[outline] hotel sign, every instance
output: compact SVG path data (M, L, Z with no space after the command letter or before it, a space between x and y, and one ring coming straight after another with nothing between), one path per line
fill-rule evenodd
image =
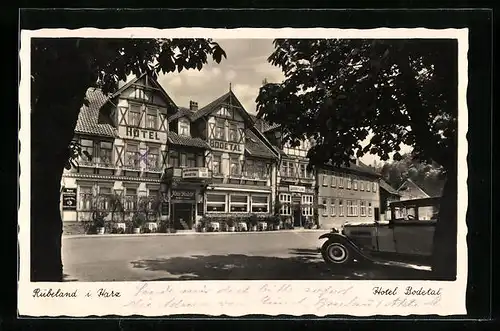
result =
M226 152L231 152L242 153L243 151L243 144L232 142L231 142L216 140L211 139L209 142L210 147L214 150Z
M162 132L154 130L139 128L127 126L121 126L120 129L120 135L125 137L139 140L154 141L160 142L162 139L166 141L165 132Z
M306 192L306 188L303 186L298 186L290 185L289 187L289 191L292 192L304 193Z
M182 201L194 201L195 199L195 191L193 190L172 190L171 193L171 200Z
M204 167L201 167L197 168L183 168L182 173L182 178L187 179L191 179L189 178L196 179L203 179L208 178L208 168Z

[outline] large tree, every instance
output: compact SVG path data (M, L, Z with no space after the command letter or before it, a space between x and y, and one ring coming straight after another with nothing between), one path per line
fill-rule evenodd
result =
M88 102L85 98L87 89L91 87L101 88L106 95L117 90L119 80L125 81L130 74L140 75L146 71L154 74L193 69L201 70L210 57L218 63L227 55L217 43L209 39L105 39L80 38L36 38L31 41L31 194L31 281L61 281L63 277L61 254L62 221L59 209L61 177L64 169L75 150L71 145L79 112L83 104Z
M274 41L275 50L267 61L281 68L285 77L282 83L267 83L261 87L257 100L258 117L281 125L284 141L294 144L305 138L312 138L316 144L308 153L312 166L329 162L339 166L348 165L350 160L368 153L377 155L383 160L388 160L392 152L395 160L402 159L399 153L401 144L413 147L413 155L423 161L432 161L441 165L448 178L444 190L440 217L435 234L433 270L438 278L453 278L456 270L456 168L458 93L458 45L456 40L406 39L388 40L340 39L280 39ZM363 147L362 142L367 140L368 144Z

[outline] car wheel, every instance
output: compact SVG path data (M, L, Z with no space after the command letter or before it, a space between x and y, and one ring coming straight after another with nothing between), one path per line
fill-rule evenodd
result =
M327 263L336 264L338 265L343 264L348 264L351 260L351 255L348 248L344 245L340 243L336 242L327 241L322 247L321 252L324 259Z

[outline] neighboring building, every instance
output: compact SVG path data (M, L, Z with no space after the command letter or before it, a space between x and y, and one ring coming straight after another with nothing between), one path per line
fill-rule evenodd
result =
M274 151L263 135L256 129L252 118L246 111L232 91L230 91L199 110L196 102L191 102L190 109L181 109L170 118L169 157L174 149L181 156L189 151L192 160L187 163L169 161L169 167L166 172L165 180L174 193L182 189L182 194L196 197L191 203L191 218L187 223L192 224L204 215L216 217L241 216L253 214L262 215L272 214L273 192L273 174L278 158L277 151ZM177 220L180 214L174 211L180 207L184 210L188 209L185 203L177 207L172 203L174 223L182 227L182 222ZM181 216L184 220L189 216L186 210ZM188 187L196 187L187 192ZM181 143L180 139L186 141Z
M400 195L396 189L395 189L382 179L381 178L379 182L380 192L380 215L381 220L387 220L391 219L390 209L388 207L391 202L400 200Z
M380 175L374 171L371 167L364 165L362 162L358 161L348 167L336 168L338 167L325 166L317 170L318 204L319 225L320 223L322 228L334 228L339 229L345 222L358 222L362 221L371 222L375 221L380 209L379 181Z
M260 128L268 139L280 152L279 165L276 169L276 180L275 184L276 190L276 195L275 199L279 202L279 214L290 218L295 227L305 226L306 221L314 221L315 191L315 177L313 172L307 169L308 163L307 153L311 146L310 141L303 141L298 147L292 147L288 144L281 144L281 132L279 126L272 126L259 119L257 122L256 127Z
M166 164L167 148L166 144L168 131L167 118L177 107L167 94L157 82L143 74L121 87L118 91L109 97L104 96L99 89L90 88L87 92L89 107L83 106L80 112L76 127L74 140L80 143L82 150L91 155L91 160L83 156L79 161L79 169L66 170L62 177L62 219L66 222L85 220L92 218L92 209L109 210L109 197L116 194L123 200L127 218L136 209L139 196L160 196L160 180Z
M336 168L338 167L325 166L312 171L307 170L308 161L307 154L313 143L308 141L303 142L296 148L281 144L281 133L278 125L271 125L259 119L256 125L266 136L280 152L280 165L277 177L277 198L281 205L280 214L291 217L295 226L303 226L306 221L315 221L323 228L338 228L347 221L374 221L380 207L380 201L378 183L380 176L372 167L367 166L360 162L352 163L350 167Z
M412 200L416 199L429 198L430 196L412 180L408 177L400 186L397 190L400 196L400 200ZM419 219L425 220L429 220L435 218L438 212L436 208L430 206L428 207L420 207L418 212L419 216ZM415 215L414 210L412 213L411 209L407 209L401 217L406 218L410 215Z

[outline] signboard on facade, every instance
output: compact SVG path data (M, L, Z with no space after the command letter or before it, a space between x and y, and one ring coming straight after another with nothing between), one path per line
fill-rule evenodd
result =
M161 208L161 215L168 215L169 213L169 201L162 201Z
M134 127L128 126L119 126L119 133L121 137L143 141L161 142L166 140L166 132L159 131L148 129Z
M243 144L238 143L234 142L230 142L217 140L210 139L212 140L209 140L209 144L212 150L214 150L226 152L239 153L243 153L244 147L243 149Z
M195 199L195 193L197 193L193 190L178 190L176 189L171 191L171 200L184 201L194 201Z
M289 185L289 191L291 192L304 193L306 192L306 188L303 186L301 186Z
M77 190L76 188L64 188L62 193L63 209L64 210L76 210Z
M187 179L203 179L208 178L208 168L204 167L200 167L198 168L183 168L182 171L182 178Z

